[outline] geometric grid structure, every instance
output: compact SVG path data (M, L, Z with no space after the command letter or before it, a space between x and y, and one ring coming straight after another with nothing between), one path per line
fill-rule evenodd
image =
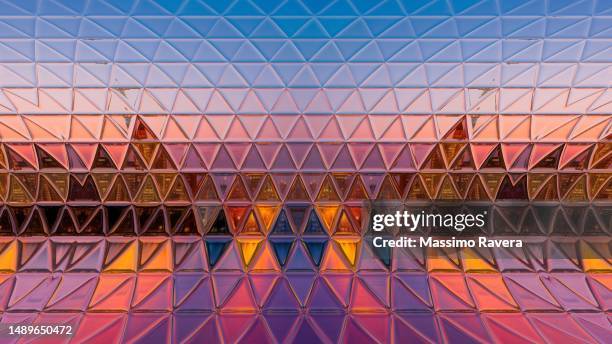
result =
M612 93L610 86L612 51L612 9L608 1L332 1L86 1L2 1L0 52L0 309L1 323L73 324L75 342L113 341L222 342L456 341L605 342L611 332L612 267L610 248L612 189ZM521 253L501 249L421 250L394 249L384 257L363 239L364 202L373 200L416 201L477 201L494 206L506 221L497 225L512 231L535 228ZM547 205L553 212L503 213L507 202ZM562 237L549 235L552 226L568 229Z

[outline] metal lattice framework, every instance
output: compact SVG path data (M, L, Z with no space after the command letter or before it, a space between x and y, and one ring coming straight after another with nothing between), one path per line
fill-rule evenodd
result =
M76 330L71 342L389 342L421 341L426 342L605 342L610 336L612 272L610 249L612 182L612 65L612 4L608 1L395 1L144 1L0 1L0 323L72 324ZM364 203L375 200L403 202L476 201L494 206L499 215L498 230L535 230L520 252L501 249L419 250L394 249L384 257L364 241ZM554 210L514 212L503 205L515 202ZM550 236L551 227L568 229L562 236Z

